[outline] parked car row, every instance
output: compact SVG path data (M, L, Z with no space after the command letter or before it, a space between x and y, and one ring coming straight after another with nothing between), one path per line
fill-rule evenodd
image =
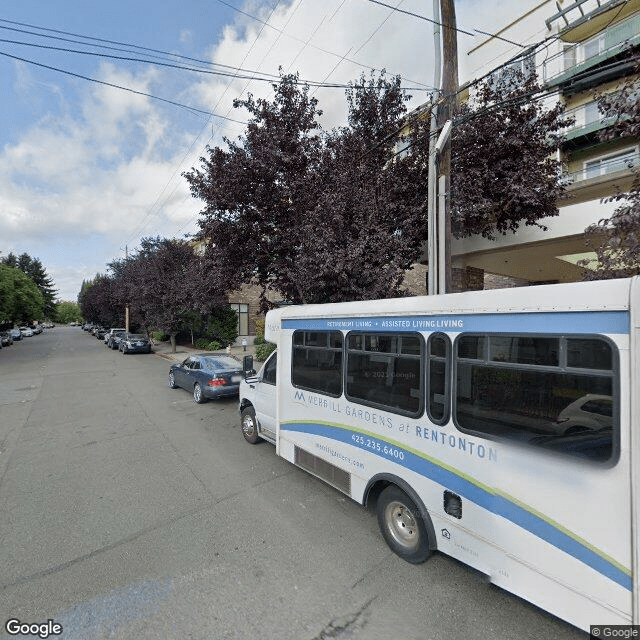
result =
M107 329L101 326L87 323L81 327L98 339L103 341L105 345L112 349L118 349L123 355L129 353L152 353L151 343L148 337L141 334L127 332L125 328L113 328Z
M41 334L44 329L55 325L48 323L43 324L39 324L32 326L22 326L17 328L13 328L8 330L0 331L0 349L11 345L15 342L23 340L25 338Z
M171 365L169 373L168 386L172 389L183 388L192 394L194 402L200 404L213 399L238 395L240 383L243 377L242 363L231 355L207 352L191 355L181 362ZM104 342L110 349L119 349L121 353L151 353L151 344L148 338L141 334L127 333L124 328L106 328L88 323L81 328Z

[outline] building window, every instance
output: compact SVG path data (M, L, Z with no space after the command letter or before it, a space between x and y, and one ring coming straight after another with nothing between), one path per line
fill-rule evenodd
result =
M630 167L637 166L639 158L637 149L633 148L622 152L605 156L584 162L584 167L585 179L588 179L624 170Z
M229 306L237 313L238 319L238 326L237 324L238 335L241 336L249 335L249 304L233 303Z

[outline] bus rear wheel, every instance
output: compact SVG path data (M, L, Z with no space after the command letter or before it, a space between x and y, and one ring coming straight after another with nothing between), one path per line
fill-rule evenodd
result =
M411 498L398 487L391 485L385 489L380 495L377 502L377 517L381 532L389 547L400 557L413 564L423 563L431 553L426 526L419 510Z

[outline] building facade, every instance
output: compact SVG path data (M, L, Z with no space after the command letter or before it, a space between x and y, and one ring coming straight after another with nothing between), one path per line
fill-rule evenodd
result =
M536 74L538 81L544 88L549 102L561 101L575 121L566 132L566 139L558 151L567 191L558 205L560 215L541 220L547 231L531 227L521 227L516 234L501 236L495 241L474 237L453 240L452 264L459 269L481 269L487 274L511 278L513 282L532 284L581 280L581 271L575 262L589 257L584 235L586 227L610 216L618 205L602 199L630 188L634 168L640 165L638 139L624 138L603 142L598 134L612 124L613 118L605 118L598 109L594 94L615 92L627 81L634 78L635 67L630 48L640 44L640 0L532 0L519 18L497 30L493 36L477 40L464 59L466 77L460 78L463 85L489 74L499 77L514 68L526 75Z

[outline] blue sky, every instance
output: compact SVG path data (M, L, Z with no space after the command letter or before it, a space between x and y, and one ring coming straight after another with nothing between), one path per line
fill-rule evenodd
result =
M234 97L271 94L269 82L211 75L101 56L142 57L143 47L174 55L155 54L159 62L214 69L204 61L277 76L279 67L313 81L346 83L373 68L403 75L405 86L418 86L412 106L426 100L433 75L432 24L363 0L206 0L24 0L0 3L0 244L0 255L26 252L41 260L64 300L75 300L82 281L106 270L107 263L134 249L143 236L179 237L194 231L201 204L192 198L181 174L197 164L207 145L222 145L222 136L237 138L244 126L218 116L244 121L247 115L231 106ZM530 3L477 0L457 0L458 25L491 30ZM344 90L321 88L315 93L325 114L322 125L328 128L345 123ZM417 0L389 0L388 4L431 17L431 3ZM183 107L76 77L85 76L178 103ZM460 35L461 64L474 39ZM103 47L126 48L88 37L128 44L129 53ZM81 50L102 56L59 51L51 47ZM70 72L73 76L34 63Z

